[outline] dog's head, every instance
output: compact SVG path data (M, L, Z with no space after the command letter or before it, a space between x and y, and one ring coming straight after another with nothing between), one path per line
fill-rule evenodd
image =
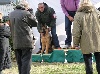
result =
M49 33L49 30L45 24L43 27L42 25L42 32L43 36L44 36Z

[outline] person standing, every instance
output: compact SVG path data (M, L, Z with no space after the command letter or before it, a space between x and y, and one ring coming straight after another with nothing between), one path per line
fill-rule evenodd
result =
M55 16L55 12L54 9L48 6L46 3L40 3L38 4L38 7L35 15L36 15L36 18L38 22L38 26L37 27L40 34L43 32L41 31L42 27L44 25L48 26L49 28L48 28L51 31L51 34L52 34L52 40L53 40L53 42L56 49L61 49L59 43L58 37L56 33L56 16ZM40 43L40 45L43 45ZM41 42L41 41L40 41Z
M0 74L2 74L2 70L3 70L11 68L11 49L9 43L9 38L11 35L9 24L9 18L3 19L2 17L2 13L0 13ZM3 20L3 21L2 22L2 20ZM4 22L4 20L5 20L5 21Z
M100 74L100 11L97 10L93 5L90 0L81 0L80 5L79 3L79 8L75 16L75 18L73 24L73 45L75 49L79 49L79 45L80 46L83 56L85 64L85 66L86 74L93 74L92 59L92 54L94 53L96 63L96 67L98 74Z
M78 8L79 0L60 0L61 7L63 12L65 15L65 29L67 37L65 41L65 42L66 47L64 48L71 48L72 36L71 31L71 27L72 23L74 20L74 16Z
M30 74L30 67L31 69L30 65L31 61L32 50L34 46L32 42L33 40L31 31L30 27L34 27L35 24L37 27L37 22L35 20L33 15L28 11L29 7L28 3L25 1L25 2L23 1L21 2L16 6L15 10L10 13L9 15L10 21L11 35L12 35L13 47L15 50L15 54L18 66L19 74Z

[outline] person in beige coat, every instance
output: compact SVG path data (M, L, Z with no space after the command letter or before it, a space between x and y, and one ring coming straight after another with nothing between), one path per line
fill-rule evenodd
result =
M80 2L79 9L78 9L76 14L75 17L73 24L73 46L77 49L79 49L79 45L82 51L83 55L83 57L85 62L86 70L86 74L93 74L92 61L92 54L93 52L95 57L96 63L96 67L98 74L100 74L100 13L93 5L90 1L91 0L81 0Z

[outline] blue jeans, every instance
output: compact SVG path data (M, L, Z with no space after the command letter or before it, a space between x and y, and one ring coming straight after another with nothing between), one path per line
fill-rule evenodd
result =
M83 54L83 56L85 63L86 70L86 74L93 74L92 61L92 54ZM95 52L94 54L96 62L96 67L98 74L100 74L100 52Z
M54 27L53 25L51 28L51 32L53 41L55 48L56 48L60 47L58 37L56 33L56 23Z
M56 48L60 47L58 37L56 33L56 23L54 27L53 25L51 28L51 31L53 43L55 47ZM40 51L42 48L41 37L40 38L40 47L41 45Z
M72 40L71 27L72 23L65 14L65 29L67 37L65 41L65 45L71 45ZM76 12L74 11L68 11L68 14L74 18L74 16Z

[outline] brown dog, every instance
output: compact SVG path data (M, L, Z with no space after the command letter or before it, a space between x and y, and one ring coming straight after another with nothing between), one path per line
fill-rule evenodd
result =
M45 54L48 54L51 49L51 36L49 32L49 28L48 30L47 26L43 26L42 29L41 38L42 48L41 53L43 53L45 49L45 52L46 50Z

